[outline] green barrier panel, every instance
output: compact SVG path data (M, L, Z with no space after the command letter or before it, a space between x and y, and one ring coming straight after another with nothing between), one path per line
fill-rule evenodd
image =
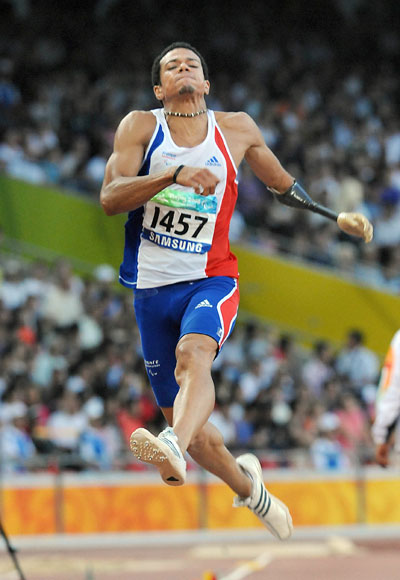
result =
M0 176L0 224L8 237L31 246L50 249L56 255L66 256L74 262L91 264L108 263L118 268L122 257L125 215L107 217L97 202L73 195L62 193L56 189L28 184Z
M241 247L232 248L239 259L241 301L241 308L247 311L290 331L296 331L306 340L311 341L318 337L328 339L339 344L343 342L349 329L354 328L361 329L365 334L367 345L381 355L385 353L393 334L400 326L400 297L356 284L317 268L306 268L287 260L258 254L252 250Z

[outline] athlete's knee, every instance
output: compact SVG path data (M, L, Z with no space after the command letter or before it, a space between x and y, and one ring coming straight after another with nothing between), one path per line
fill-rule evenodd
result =
M179 342L176 349L176 358L177 362L175 374L178 375L183 372L193 369L208 368L211 370L211 365L216 353L217 346L214 340L208 336L186 335Z
M213 448L218 447L224 444L223 438L220 432L212 424L208 422L204 426L200 431L192 440L188 448L188 452L192 457L194 459L201 456L206 450L210 451L210 447Z

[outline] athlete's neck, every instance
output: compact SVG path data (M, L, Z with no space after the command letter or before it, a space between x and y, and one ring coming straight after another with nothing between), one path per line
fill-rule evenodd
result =
M164 109L164 114L167 116L190 118L196 117L203 114L207 113L207 109L205 108L195 112L185 113L184 112L172 111Z

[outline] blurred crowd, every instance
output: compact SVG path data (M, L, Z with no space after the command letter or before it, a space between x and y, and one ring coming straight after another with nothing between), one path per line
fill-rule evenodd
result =
M35 184L49 184L96 199L119 120L130 110L157 108L150 81L151 63L155 55L173 40L188 40L204 54L209 67L212 90L207 105L216 110L246 111L258 122L266 142L288 170L306 187L314 199L338 211L363 211L375 226L374 242L367 245L340 233L336 225L314 214L292 210L277 203L244 162L239 175L239 198L231 229L231 240L253 243L266 252L284 254L322 267L335 268L359 281L396 294L400 292L400 105L398 5L391 1L384 7L362 0L306 3L280 2L255 0L245 12L241 1L206 9L207 2L195 7L160 1L89 0L83 5L72 2L57 7L57 18L45 0L6 3L7 16L0 20L0 172ZM138 468L127 455L129 432L142 425L157 431L164 425L145 376L130 295L114 290L114 272L104 264L87 280L75 275L65 260L55 263L4 261L0 298L1 465L6 469L23 470L27 464L40 466L40 458L62 457L63 464L74 469L123 467ZM272 464L281 465L304 461L319 468L344 467L354 455L368 461L371 456L370 426L380 361L363 345L364 338L358 329L350 329L339 352L326 342L318 342L310 352L301 348L295 338L255 323L242 321L216 361L217 407L212 417L230 447L276 451Z
M375 225L375 241L368 246L339 232L336 224L309 212L300 213L278 204L244 163L239 173L239 202L231 229L231 239L256 243L267 252L283 252L319 266L339 269L342 273L394 293L400 292L400 80L397 73L400 59L400 44L397 25L400 10L395 2L385 2L385 11L365 0L321 2L310 0L306 9L289 2L269 2L267 14L264 1L252 1L251 10L244 11L241 2L232 1L227 8L214 6L211 14L205 2L194 11L161 0L131 3L120 0L92 0L77 8L73 2L58 7L55 19L46 1L9 2L8 16L0 24L0 170L11 176L35 183L51 184L97 198L117 124L129 110L157 108L150 81L151 60L167 44L178 39L189 40L203 52L209 66L212 89L207 106L217 110L247 111L258 123L266 141L284 165L318 201L338 211L363 211Z
M3 278L0 291L0 466L5 472L48 469L143 469L128 451L131 431L143 425L156 433L165 426L149 386L142 358L139 334L134 317L131 292L115 288L115 271L108 265L98 266L91 277L83 278L74 274L69 263L62 259L51 265L41 261L25 262L12 258L3 262ZM213 371L218 401L210 420L219 427L227 444L232 450L257 449L265 466L295 466L337 469L372 460L372 447L369 430L373 417L379 362L375 354L364 346L364 336L356 329L351 329L336 352L328 342L318 341L310 351L301 346L297 338L251 320L240 322L214 363Z

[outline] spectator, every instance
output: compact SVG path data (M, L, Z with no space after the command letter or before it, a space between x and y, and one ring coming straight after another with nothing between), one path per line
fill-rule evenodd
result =
M32 440L27 430L28 426L28 408L22 401L16 401L8 406L7 413L2 416L2 425L0 433L0 439L2 467L6 472L16 472L27 471L29 466L28 462L35 456L36 451Z
M100 398L92 397L85 405L83 409L88 419L88 424L83 430L80 435L79 442L79 453L82 458L90 467L94 467L101 470L109 470L117 464L117 459L121 449L121 441L118 431L114 425L105 423L104 408L104 403Z
M393 247L399 244L400 240L400 191L394 188L387 188L382 192L381 199L381 213L376 220L374 234L375 244L379 247Z
M364 385L375 382L379 372L379 361L376 355L364 345L364 334L355 328L348 333L346 345L342 348L338 354L335 367L340 376L350 381L351 385L355 392L359 392Z
M61 452L65 454L72 454L78 452L79 440L82 433L87 426L87 418L82 409L82 406L77 395L67 389L59 401L57 410L51 413L47 423L48 437L55 447Z
M67 365L67 360L63 353L63 343L61 338L57 339L54 339L48 348L42 344L39 345L32 362L31 378L37 384L43 387L49 387L53 376L54 371L66 369Z
M22 136L21 131L15 128L11 128L6 131L2 140L0 144L0 168L7 170L10 164L19 159L23 158L24 152L22 140Z
M83 306L80 297L74 289L73 285L73 281L68 272L58 272L55 283L51 284L47 294L44 299L42 314L44 318L51 322L59 331L68 331L77 327L83 312Z
M371 442L369 434L369 427L366 414L357 398L350 392L344 392L341 397L341 406L336 413L340 423L340 435L338 439L343 449L355 455L355 452L360 453L361 449L365 449Z
M336 414L326 412L320 418L318 424L318 435L311 445L310 450L313 466L318 470L342 470L349 467L349 461L338 439L340 427L340 421Z
M10 58L4 57L0 59L0 105L2 109L11 110L16 108L21 101L21 94L19 89L12 78L15 71L15 62Z
M247 371L239 378L239 386L242 398L245 404L252 403L257 397L260 391L268 386L268 384L262 371L262 363L258 360L256 360L251 362Z
M302 368L302 379L305 385L307 386L314 397L320 398L323 392L324 384L334 375L333 362L333 352L331 346L325 341L318 341L314 344L312 356L306 360Z
M338 244L335 250L333 257L334 262L335 266L341 274L351 277L353 277L356 268L358 263L358 254L357 247L353 243L349 242L343 242L345 243Z
M4 279L0 288L0 298L5 308L13 311L23 306L27 297L22 266L22 265L19 261L12 259L5 264L4 273Z
M379 254L377 245L373 242L363 246L361 250L361 258L355 265L354 273L356 277L360 282L373 286L377 289L385 287L385 281L381 266L379 262Z
M142 416L142 411L139 397L131 396L125 405L121 406L117 413L117 419L119 427L122 433L122 436L126 446L129 447L131 432L136 429L145 426L145 422Z
M231 415L231 408L229 402L222 402L216 406L210 417L210 422L218 428L222 435L227 446L233 446L236 442L236 426L234 421Z

